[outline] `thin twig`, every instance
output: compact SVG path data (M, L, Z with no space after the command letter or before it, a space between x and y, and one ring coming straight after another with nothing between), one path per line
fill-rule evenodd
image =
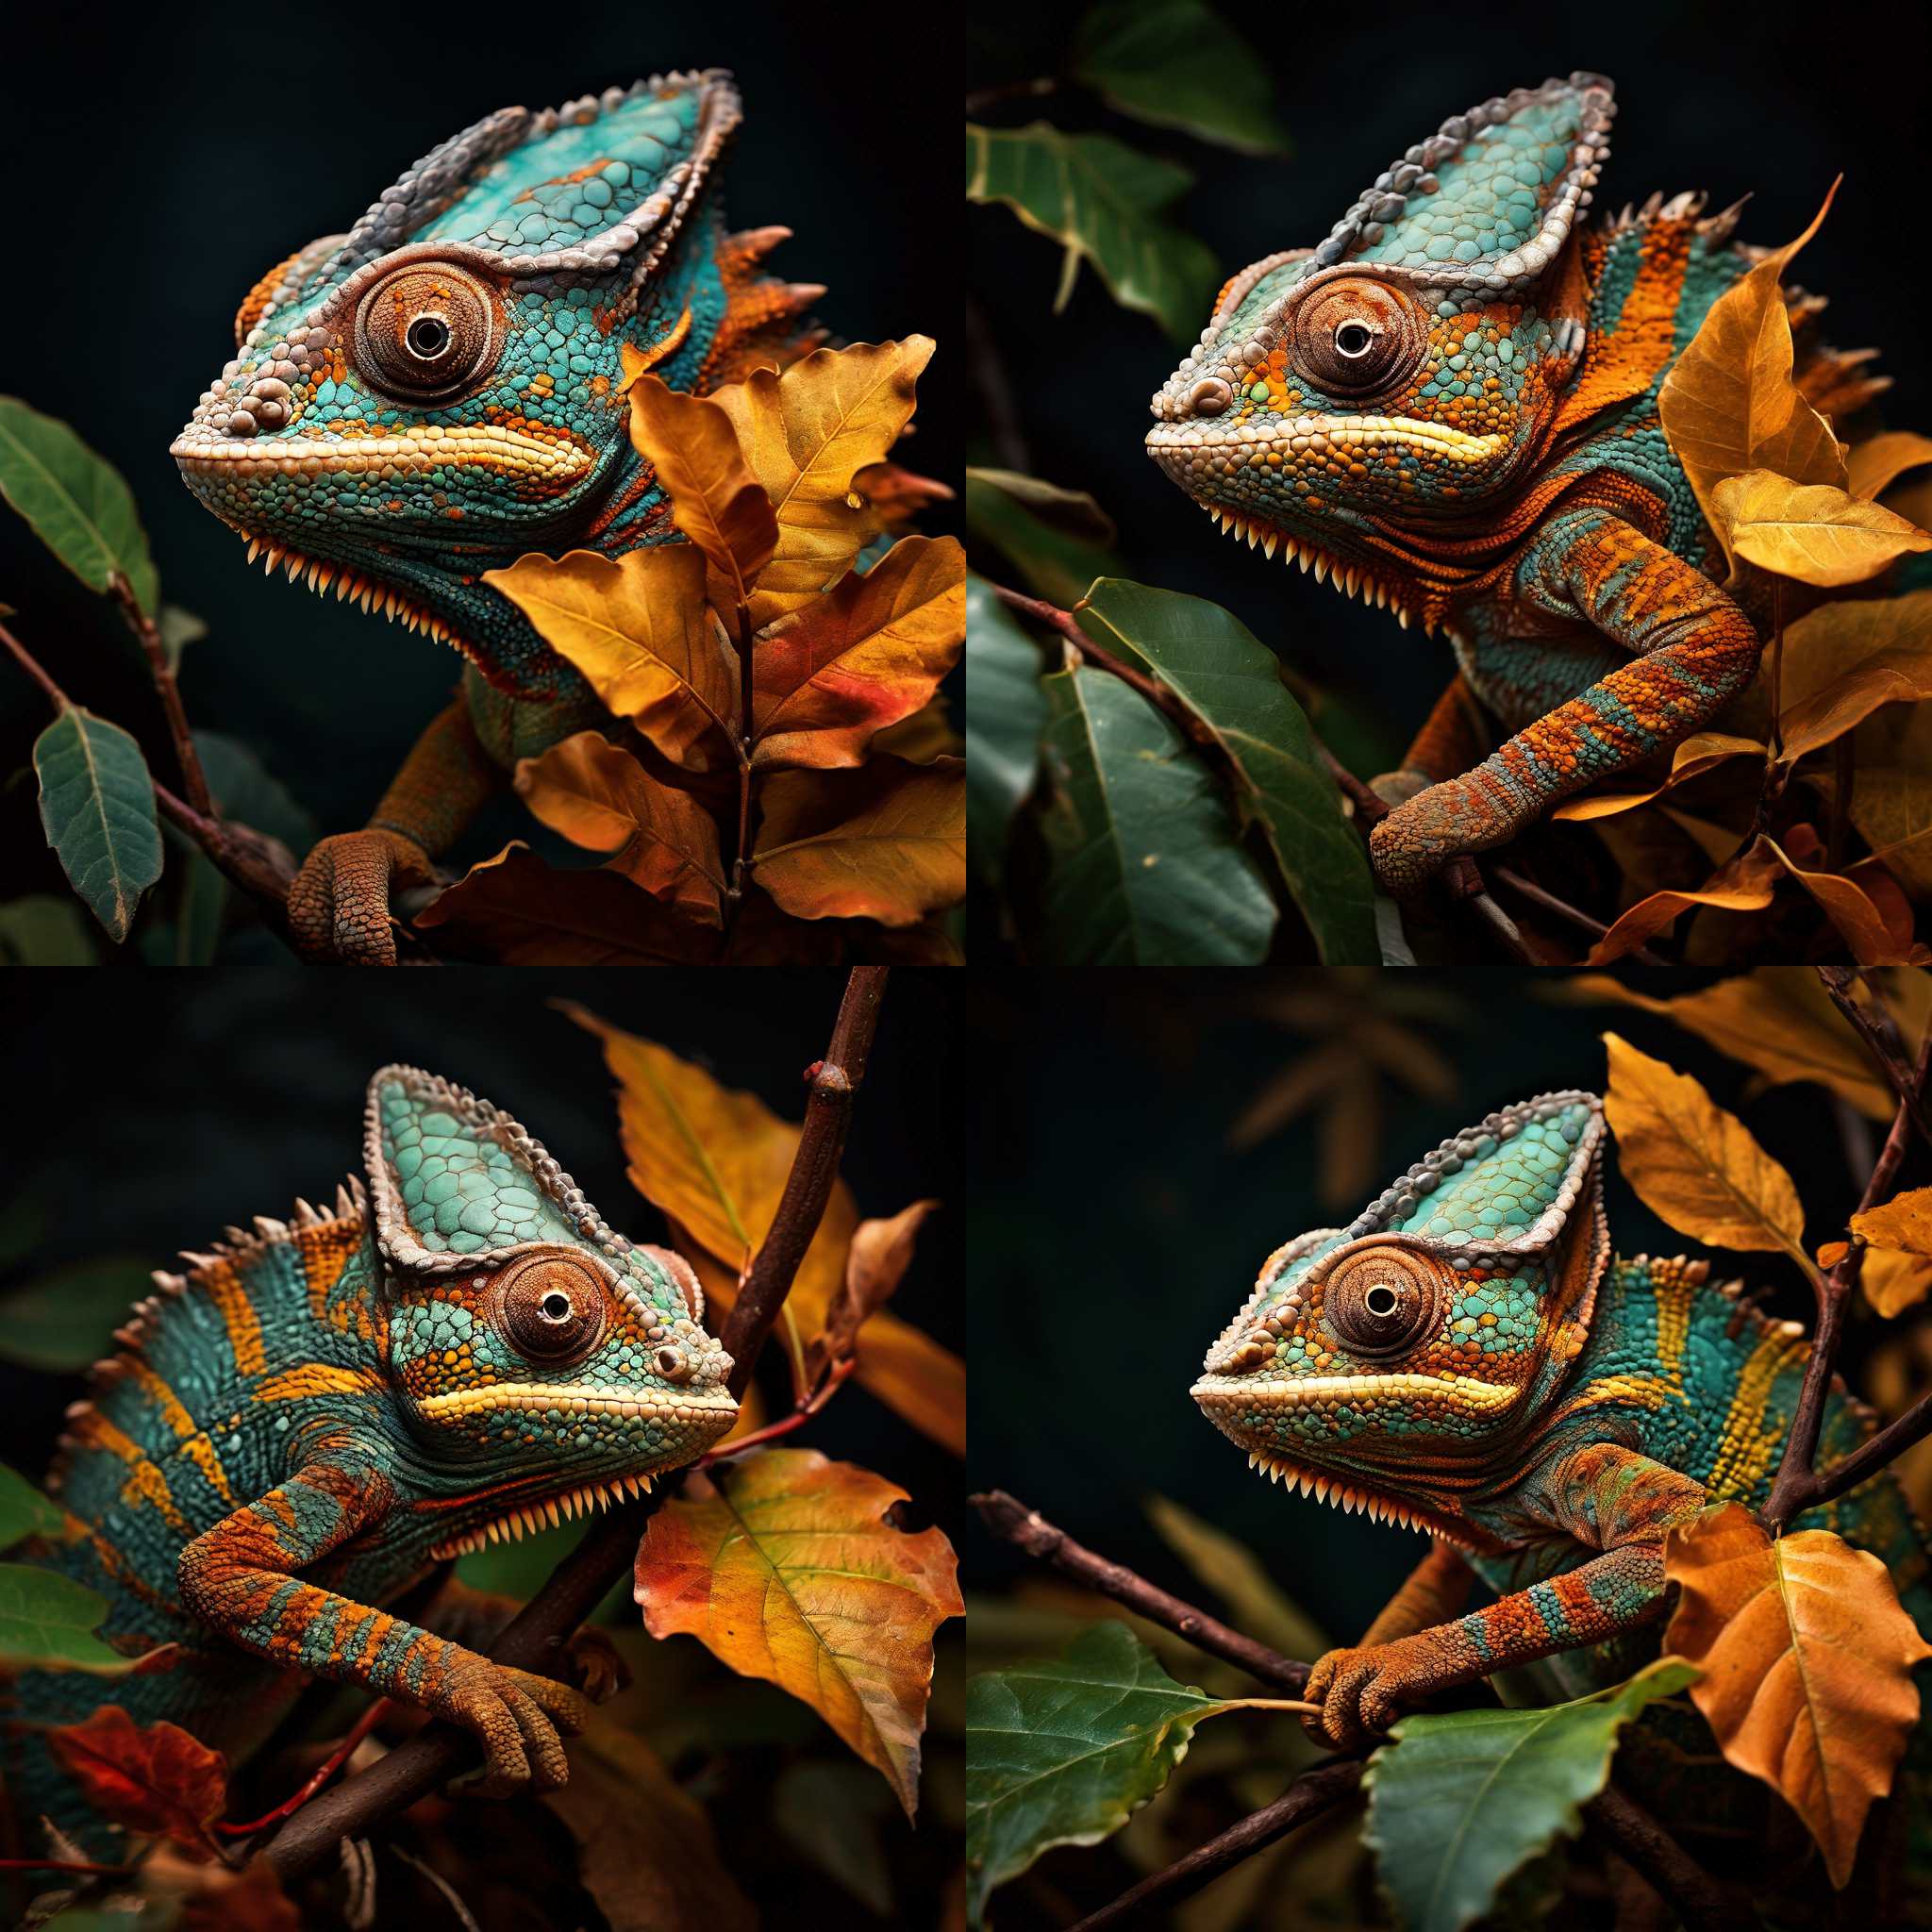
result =
M1887 1016L1883 1023L1851 997L1850 987L1857 975L1855 968L1819 967L1816 971L1833 1003L1855 1028L1901 1103L1905 1106L1921 1138L1932 1146L1932 1121L1928 1121L1924 1103L1923 1087L1896 1045L1896 1031Z
M1531 902L1600 938L1608 932L1609 926L1510 868L1492 864L1491 875ZM1656 966L1663 966L1670 963L1646 947L1640 947L1625 956L1637 962Z
M1009 1493L997 1490L969 1498L989 1530L1024 1551L1228 1662L1263 1680L1296 1692L1306 1688L1309 1667L1250 1639L1207 1612L1167 1592L1129 1569L1086 1548Z
M203 815L212 815L214 808L197 749L186 719L176 681L158 625L142 608L125 575L116 571L109 579L110 593L148 659L150 674L166 717L189 804Z
M729 1386L741 1395L757 1354L777 1315L828 1201L850 1111L874 1033L887 968L856 968L851 971L825 1059L813 1070L812 1099L777 1211L720 1338L735 1361ZM474 1764L479 1750L473 1734L444 1722L428 1726L368 1770L311 1800L282 1827L262 1852L285 1881L309 1869L345 1837L366 1831ZM488 1656L498 1664L561 1678L567 1641L617 1581L632 1570L642 1531L676 1478L638 1500L625 1503L596 1523L492 1643Z
M1704 1932L1742 1932L1758 1924L1756 1915L1741 1907L1729 1892L1704 1871L1656 1818L1614 1785L1607 1784L1583 1809L1589 1827L1641 1874L1675 1911L1681 1923Z
M1078 1921L1072 1932L1091 1932L1129 1924L1157 1905L1169 1907L1194 1892L1235 1865L1353 1796L1359 1783L1363 1767L1358 1759L1327 1760L1301 1774L1279 1798L1247 1817L1174 1863L1144 1878L1103 1908Z

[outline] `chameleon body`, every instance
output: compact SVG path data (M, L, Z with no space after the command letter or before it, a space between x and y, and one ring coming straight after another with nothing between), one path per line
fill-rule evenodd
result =
M1752 680L1771 613L1754 578L1725 589L1724 558L1658 421L1658 388L1716 299L1750 268L1757 253L1731 242L1739 208L1703 219L1701 196L1658 197L1602 227L1582 220L1607 153L1612 84L1578 73L1455 115L1377 177L1318 247L1269 255L1227 282L1199 342L1154 398L1150 456L1226 530L1453 641L1459 671L1397 772L1376 782L1393 810L1372 833L1371 860L1385 890L1412 892L1450 858L1508 841L1563 796L1674 745L1709 721ZM1860 368L1869 352L1838 355L1812 340L1819 299L1788 291L1801 390L1824 413L1853 411L1884 385Z
M484 1745L484 1790L559 1785L567 1774L559 1735L582 1727L587 1701L568 1686L508 1668L383 1608L453 1556L605 1504L698 1457L735 1419L728 1358L702 1327L702 1289L686 1260L612 1232L541 1143L496 1108L421 1070L391 1065L370 1081L365 1124L366 1177L339 1190L333 1213L299 1202L290 1223L265 1219L162 1275L71 1417L48 1487L67 1515L67 1532L42 1557L108 1597L104 1637L129 1655L175 1644L169 1665L110 1683L75 1673L28 1672L12 1684L0 1760L22 1825L45 1816L79 1842L103 1850L113 1837L59 1768L44 1732L117 1702L140 1724L173 1721L233 1757L260 1742L308 1675L356 1685L466 1725Z
M1602 1201L1603 1109L1595 1095L1558 1091L1491 1115L1418 1162L1345 1228L1313 1230L1271 1255L1253 1293L1208 1354L1194 1399L1264 1474L1342 1506L1425 1531L1436 1548L1361 1644L1331 1652L1314 1667L1307 1695L1323 1707L1310 1724L1338 1746L1387 1728L1406 1706L1499 1669L1548 1657L1575 1694L1621 1680L1657 1645L1656 1623L1665 1609L1664 1534L1717 1501L1764 1505L1789 1432L1809 1347L1796 1324L1768 1321L1699 1261L1614 1256ZM1883 1559L1920 1630L1932 1632L1926 1546L1895 1482L1884 1474L1796 1520L1797 1528L1828 1528ZM1871 1415L1836 1390L1825 1411L1820 1461L1839 1460L1873 1430ZM1491 1607L1457 1617L1473 1571L1501 1594Z
M468 658L460 695L422 738L366 831L325 841L307 861L291 899L295 937L313 954L392 959L387 915L390 883L421 883L510 766L572 732L610 722L584 679L482 575L528 553L591 549L608 558L678 537L665 494L627 437L625 348L673 388L697 393L803 353L818 337L795 320L824 291L763 277L757 266L788 230L726 233L719 208L718 168L741 114L730 77L718 70L653 78L539 113L505 108L434 148L385 192L347 233L316 241L265 274L236 316L237 352L204 393L171 450L191 490L274 567L443 640Z

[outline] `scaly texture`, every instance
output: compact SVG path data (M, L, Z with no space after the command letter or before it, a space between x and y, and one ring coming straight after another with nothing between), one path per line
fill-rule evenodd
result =
M541 1143L496 1108L419 1069L387 1066L368 1087L364 1185L352 1178L327 1214L300 1202L290 1224L263 1218L158 1281L76 1406L49 1483L76 1533L43 1557L108 1595L107 1640L130 1655L168 1641L182 1647L174 1667L113 1685L71 1673L26 1673L14 1684L1 1762L24 1824L44 1813L86 1845L116 1857L113 1840L31 1727L75 1722L104 1701L121 1702L140 1723L172 1720L235 1758L261 1740L308 1673L411 1703L471 1728L485 1747L484 1790L560 1784L567 1774L558 1734L581 1727L586 1701L567 1686L512 1670L380 1609L450 1556L590 1509L697 1457L735 1419L727 1357L702 1327L702 1289L686 1260L612 1232Z
M1797 1324L1767 1320L1699 1260L1615 1257L1602 1201L1603 1107L1593 1094L1553 1092L1491 1115L1415 1164L1345 1228L1310 1231L1271 1256L1251 1296L1210 1351L1193 1394L1207 1415L1267 1474L1337 1504L1432 1534L1437 1549L1360 1644L1328 1653L1308 1680L1325 1738L1346 1747L1440 1690L1545 1657L1577 1693L1620 1680L1657 1644L1653 1625L1666 1607L1663 1538L1713 1501L1765 1504L1792 1420L1809 1346ZM1797 1527L1830 1529L1884 1560L1920 1629L1932 1632L1927 1549L1895 1483L1884 1474L1797 1521ZM1679 1735L1659 1749L1674 1816L1709 1810L1714 1773L1689 1761L1700 1745ZM1836 1387L1826 1409L1820 1458L1836 1462L1872 1432L1873 1418ZM1489 1607L1457 1617L1470 1567L1501 1595Z
M1613 105L1609 81L1581 72L1455 115L1379 175L1318 247L1269 255L1227 282L1199 343L1155 397L1148 452L1223 527L1430 630L1447 628L1465 688L1510 737L1490 755L1462 701L1437 709L1398 772L1376 782L1394 809L1372 835L1372 861L1385 891L1413 892L1449 858L1508 841L1561 797L1676 743L1707 723L1753 676L1769 613L1756 582L1727 591L1724 558L1658 421L1657 389L1715 300L1752 265L1757 252L1731 244L1738 208L1701 220L1702 196L1657 197L1598 230L1582 223L1607 153ZM1812 339L1817 298L1787 294L1798 340L1797 383L1822 408L1848 414L1884 384Z
M788 230L724 231L718 166L741 115L729 75L713 70L651 78L539 113L506 108L439 145L384 192L348 233L314 242L263 276L236 317L238 352L206 391L171 449L191 490L274 565L444 640L469 658L463 689L476 741L503 771L575 731L610 723L586 684L482 575L529 553L591 548L613 558L642 545L679 541L667 495L628 438L623 355L626 346L673 389L698 393L804 353L820 336L797 319L823 290L764 278L758 265ZM348 865L327 848L311 859L322 916L303 930L325 953L330 934L386 936L385 864ZM419 794L473 794L471 748L434 731L412 760ZM388 826L435 857L459 833L473 806Z

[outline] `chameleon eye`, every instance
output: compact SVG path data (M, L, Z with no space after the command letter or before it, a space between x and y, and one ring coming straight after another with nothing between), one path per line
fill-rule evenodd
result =
M351 340L358 371L372 386L415 403L445 401L460 393L494 367L503 343L499 307L491 291L475 276L451 264L433 263L407 266L376 282L358 303Z
M1427 326L1417 306L1407 292L1378 277L1344 276L1314 284L1291 319L1291 358L1295 367L1319 388L1339 395L1357 395L1393 388L1412 375L1427 346Z
M553 1364L581 1359L596 1342L605 1325L608 1294L603 1281L587 1264L572 1257L554 1253L533 1255L511 1263L497 1276L496 1291L503 1327L512 1344L528 1359Z
M1324 1285L1324 1309L1328 1323L1350 1350L1370 1356L1395 1352L1408 1347L1440 1323L1441 1287L1440 1271L1430 1259L1396 1247L1381 1246L1343 1260Z

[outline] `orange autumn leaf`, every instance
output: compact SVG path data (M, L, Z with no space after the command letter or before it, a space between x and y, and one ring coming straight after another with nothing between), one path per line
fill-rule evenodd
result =
M1832 742L1883 706L1932 696L1932 591L1916 591L1897 598L1837 600L1801 617L1785 630L1781 672L1782 709L1778 725L1786 758L1793 758Z
M954 726L943 693L935 695L921 710L878 733L869 749L874 754L887 753L915 764L930 764L941 757L963 757L965 741Z
M613 560L591 551L573 551L558 559L532 552L508 568L486 572L483 579L516 604L550 645L580 671L611 713L630 720L666 757L679 763L708 769L708 762L729 762L728 743L737 719L739 663L705 597L705 554L693 544L666 543L641 547Z
M965 798L963 759L941 758L924 767L878 755L856 771L829 773L786 770L772 774L761 791L762 818L751 859L757 883L795 918L870 917L889 925L906 925L958 901L965 893Z
M596 731L586 729L517 764L514 786L535 817L584 849L611 854L610 867L687 917L716 927L722 924L721 899L725 888L717 827L710 814L689 794L655 780L630 755Z
M856 1229L848 1250L845 1275L825 1311L822 1331L812 1343L809 1359L812 1377L828 1363L839 1361L852 1354L860 1330L894 1292L911 1260L919 1228L939 1202L922 1199L888 1220L863 1220Z
M74 1778L93 1808L108 1820L138 1834L166 1837L197 1862L214 1857L210 1829L226 1807L225 1760L182 1728L166 1722L138 1727L125 1707L107 1704L80 1724L49 1728L45 1736L53 1755Z
M1667 889L1653 892L1623 913L1588 955L1585 964L1598 967L1623 958L1672 924L1685 911L1704 907L1733 912L1759 911L1772 903L1780 867L1762 838L1721 869L1696 891Z
M1851 1230L1871 1247L1924 1257L1932 1257L1932 1189L1914 1189L1896 1195L1890 1200L1852 1216Z
M1932 1258L1918 1254L1895 1252L1873 1248L1866 1253L1860 1273L1859 1287L1867 1302L1878 1315L1887 1319L1924 1301L1932 1289Z
M1803 867L1775 841L1762 837L1759 841L1787 872L1811 894L1841 936L1859 967L1903 964L1913 957L1913 920L1909 905L1896 890L1869 891L1864 884L1846 875Z
M715 930L679 915L621 875L603 869L562 871L551 867L520 841L513 841L491 858L480 862L413 918L414 926L432 936L439 952L509 965L634 965L714 963L720 938Z
M921 710L958 658L965 638L965 554L956 538L905 537L863 575L849 572L823 595L800 607L758 636L754 646L753 762L758 766L834 767L861 764L875 732Z
M1835 483L1798 484L1773 470L1756 469L1717 481L1710 492L1710 521L1729 551L1757 566L1816 587L1834 588L1865 581L1907 553L1932 550L1932 536L1878 504L1858 499Z
M1606 1033L1609 1077L1605 1098L1606 1115L1618 1141L1621 1172L1645 1204L1673 1228L1717 1246L1748 1251L1783 1251L1815 1281L1816 1270L1803 1244L1803 1211L1791 1177L1734 1115L1717 1106L1698 1081L1641 1052L1613 1033Z
M1851 447L1846 456L1847 486L1853 495L1866 499L1875 498L1902 473L1932 461L1932 440L1907 430L1879 433Z
M743 458L730 417L715 402L672 390L658 376L643 373L641 354L626 343L622 347L630 400L630 441L671 497L674 523L702 551L721 580L731 606L746 601L750 586L771 559L777 543L777 523L770 499Z
M767 367L715 391L710 400L731 418L741 450L774 508L778 528L777 545L751 597L753 627L762 628L819 594L846 570L877 529L878 516L854 485L858 474L882 462L914 412L916 380L936 348L930 338L916 335L904 341L818 350L780 373Z
M1665 1650L1700 1666L1704 1674L1690 1690L1729 1763L1769 1784L1796 1811L1821 1847L1834 1887L1847 1884L1867 1811L1888 1790L1921 1708L1910 1669L1932 1653L1903 1608L1884 1562L1825 1530L1805 1530L1772 1540L1746 1510L1732 1502L1668 1533L1664 1556L1666 1574L1683 1592L1664 1638Z
M257 1857L237 1874L211 1863L195 1869L198 1885L180 1899L180 1914L173 1923L173 1932L303 1932L303 1915L284 1890L279 1876L267 1858ZM145 1869L150 1878L162 1877L159 1860L151 1860ZM161 1881L170 1889L177 1872L186 1877L186 1868L177 1867Z
M1686 473L1701 508L1722 541L1724 533L1712 510L1711 492L1722 479L1756 469L1769 469L1800 483L1844 485L1844 460L1829 425L1804 397L1792 378L1794 357L1788 311L1780 285L1784 270L1821 225L1836 192L1836 182L1813 221L1796 241L1768 254L1711 306L1692 341L1676 358L1658 391L1658 412L1668 442Z
M947 484L888 461L860 469L853 478L853 491L864 496L887 529L900 529L930 506L954 500L957 492Z
M933 1670L932 1635L940 1622L964 1613L953 1547L936 1526L912 1534L894 1526L891 1514L908 1492L854 1464L833 1462L814 1450L766 1450L694 1476L653 1516L636 1557L635 1594L653 1637L692 1633L735 1672L775 1683L820 1712L841 1739L886 1777L910 1819L916 1811L921 1742Z
M1765 746L1757 741L1730 734L1710 732L1697 734L1680 743L1674 753L1670 773L1662 783L1640 793L1616 792L1591 793L1559 802L1551 815L1558 820L1582 821L1615 815L1646 803L1737 756L1764 757Z

